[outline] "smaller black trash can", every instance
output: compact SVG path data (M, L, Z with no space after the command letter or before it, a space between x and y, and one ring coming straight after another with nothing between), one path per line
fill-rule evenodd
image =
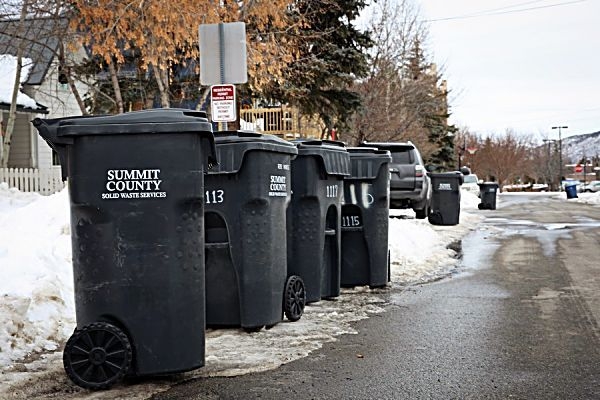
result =
M214 158L214 140L210 125L204 113L178 109L160 109L105 116L79 117L49 120L37 119L33 121L40 134L59 155L63 176L68 178L69 187L75 304L77 327L65 346L63 357L65 372L74 383L87 389L107 389L126 375L146 375L184 372L204 365L204 331L205 327L203 183L205 170Z
M216 151L219 165L209 171L205 179L206 279L206 324L211 327L241 327L251 332L282 321L284 312L288 320L295 321L301 317L305 302L304 284L300 278L287 274L286 213L291 194L291 161L298 153L296 145L275 136L246 131L215 132Z
M480 189L480 197L481 201L478 205L478 209L483 209L496 210L496 204L497 192L499 187L498 183L494 182L486 182L478 184Z
M391 155L389 151L365 147L350 147L346 149L350 156L351 174L344 181L344 203L342 207L342 246L341 286L346 287L368 285L372 287L386 286L390 279L389 249L388 244L389 220L389 191L390 179L389 164L391 160Z
M463 174L457 171L455 172L429 173L431 179L432 189L432 194L431 209L428 218L429 222L434 225L456 225L459 223L460 211L460 201L461 197L460 188L463 182Z
M291 203L287 209L288 274L302 277L306 288L306 303L313 302L326 298L339 297L340 291L341 242L341 206L343 195L343 179L350 174L350 159L344 143L333 141L300 141L295 143L298 149L298 155L291 163L292 189Z

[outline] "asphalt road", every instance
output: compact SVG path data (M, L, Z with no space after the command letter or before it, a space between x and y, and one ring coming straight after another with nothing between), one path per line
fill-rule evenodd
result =
M357 323L358 334L343 336L307 357L282 366L272 371L229 378L206 378L184 382L153 396L153 400L174 399L520 399L600 399L600 264L599 260L600 228L600 207L547 197L504 196L499 210L485 211L488 218L481 228L463 241L463 264L455 274L437 282L413 287L395 287L390 290L388 311Z

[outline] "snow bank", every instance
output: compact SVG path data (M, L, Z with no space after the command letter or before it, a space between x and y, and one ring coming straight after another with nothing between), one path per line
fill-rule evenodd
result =
M55 350L67 335L71 335L74 324L74 311L68 200L66 189L58 194L46 197L9 190L4 183L0 188L0 269L1 273L0 292L2 299L0 306L0 365L8 365L11 361L24 357L30 353L46 350Z

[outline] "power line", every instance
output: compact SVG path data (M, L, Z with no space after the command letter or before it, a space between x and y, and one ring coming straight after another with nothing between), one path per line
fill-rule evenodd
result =
M449 17L424 20L424 22L435 22L444 21L465 19L482 17L498 15L518 13L523 12L541 9L561 6L584 2L588 0L576 0L559 3L543 5L533 7L514 9L510 9L513 8L518 7L539 2L544 0L536 0L499 8L497 9L486 10L475 13Z

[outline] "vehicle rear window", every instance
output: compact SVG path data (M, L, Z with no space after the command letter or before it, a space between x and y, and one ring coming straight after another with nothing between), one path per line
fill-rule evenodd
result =
M413 160L411 156L411 152L407 149L406 151L395 151L391 153L392 161L392 163L399 164L410 164L414 161Z
M464 177L464 183L477 183L477 178L475 176L471 175L467 175L465 176Z

